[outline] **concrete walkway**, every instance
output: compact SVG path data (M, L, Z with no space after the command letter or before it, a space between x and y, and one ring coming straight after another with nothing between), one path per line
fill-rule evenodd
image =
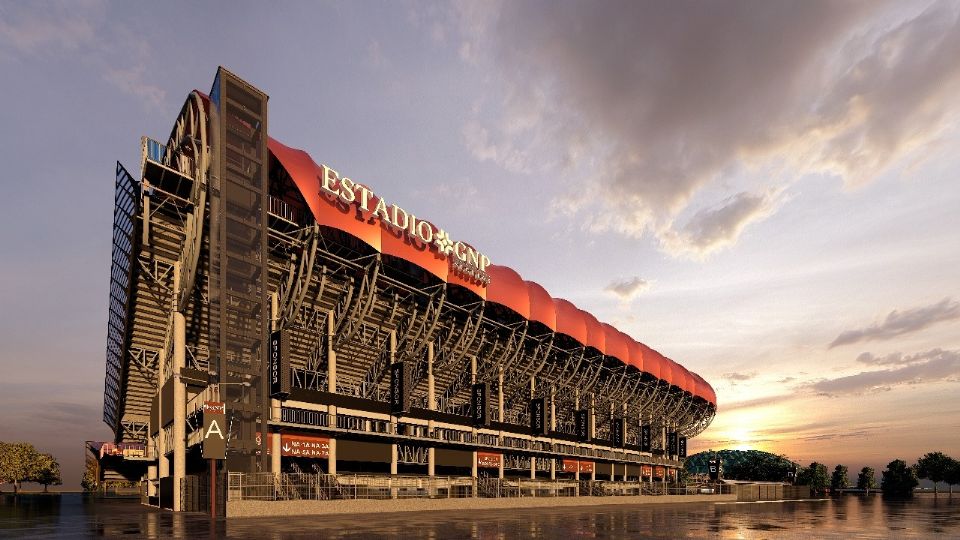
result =
M400 499L381 500L371 499L260 501L255 500L237 501L228 501L226 509L227 517L256 517L377 513L458 510L475 510L521 508L606 506L619 505L643 505L669 503L720 502L736 502L736 495L643 495L639 496L579 497L548 497L498 498Z

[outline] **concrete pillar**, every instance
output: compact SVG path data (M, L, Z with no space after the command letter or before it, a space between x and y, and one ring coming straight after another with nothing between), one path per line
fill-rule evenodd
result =
M505 460L505 455L501 455L501 458L499 464L498 472L498 476L499 480L504 478L505 466L504 468Z
M335 327L334 322L334 313L331 309L327 315L327 345L328 385L327 391L331 393L336 393L336 386L337 368L336 353L334 350L333 343Z
M148 488L147 492L149 497L157 497L157 489L156 482L158 473L158 469L157 465L149 465L147 473L148 484Z
M476 448L471 453L471 475L474 480L473 496L477 496L476 487L476 478L478 477L477 454ZM472 392L472 385L476 384L477 366L477 360L475 356L471 356L470 360L471 388L471 394ZM476 441L478 432L477 426L473 426L472 430L473 440ZM489 414L489 410L484 412L484 414Z
M397 476L398 472L398 445L394 442L391 446L391 456L390 471L391 477ZM393 478L391 478L391 487L390 491L392 500L398 498L398 489L393 486Z
M270 471L278 475L282 469L282 464L280 448L281 437L280 433L276 433L272 440L268 441L271 446L270 465ZM271 313L270 326L271 333L279 329L279 298L277 292L272 292L270 296ZM279 399L270 399L270 416L268 420L276 421L280 421L281 417L281 403ZM268 422L263 423L268 425Z
M182 510L181 500L182 496L181 485L185 478L186 462L186 390L185 385L179 377L181 369L185 367L185 318L181 312L173 312L173 359L174 393L173 445L174 459L174 486L173 491L174 499L173 503L175 512ZM174 287L175 294L179 293L179 287ZM175 267L175 272L179 272L179 263Z
M591 393L590 397L589 414L590 421L589 424L589 434L590 440L594 440L596 435L596 426L595 403L595 395Z
M271 456L271 470L275 475L280 473L282 469L281 459L282 455L282 437L281 433L278 432L272 433L269 441Z
M169 461L166 455L167 450L164 426L160 425L156 442L158 466L158 478L165 478L170 475L169 466ZM159 366L158 387L158 409L163 411L163 394L160 390L165 382L166 374L165 368L166 362L166 350L161 350L158 359Z
M328 474L337 475L337 440L331 437L329 440L328 469Z
M427 343L427 402L428 410L436 411L437 407L435 395L435 382L433 370L434 356L434 342ZM435 448L431 445L428 449L428 476L435 476ZM435 428L435 421L431 419L428 422L428 436L432 436Z
M331 393L336 393L337 365L337 356L333 346L334 330L335 330L334 319L334 313L331 309L327 314L327 345L326 343L328 378L327 391ZM337 442L335 438L329 438L328 471L329 474L337 474ZM337 413L337 409L335 405L328 405L328 425L331 427L336 427L337 423L336 417Z
M142 243L145 247L150 245L150 227L151 205L151 198L145 194L150 187L149 182L143 181L143 192L144 194L142 198L143 204L143 212Z
M556 413L555 392L555 388L551 386L550 391L550 422L549 427L551 432L557 431L556 430L557 425L556 420Z
M502 423L505 417L504 404L503 379L503 369L501 366L498 370L498 421Z

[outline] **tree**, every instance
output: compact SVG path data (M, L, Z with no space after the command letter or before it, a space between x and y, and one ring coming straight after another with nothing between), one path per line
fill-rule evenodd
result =
M907 466L905 461L898 459L891 462L887 465L887 469L883 471L881 487L885 495L905 496L909 496L913 494L913 490L919 483L917 476L913 468Z
M926 454L917 461L915 468L917 477L924 479L928 479L934 483L934 490L937 494L939 482L944 481L947 470L950 466L952 459L941 452L931 452Z
M812 494L823 493L827 486L829 481L826 465L816 462L812 462L809 466L798 471L796 485L809 485Z
M848 467L843 465L838 464L832 474L831 479L831 490L837 490L849 488Z
M950 487L950 492L952 495L953 486L960 484L960 460L950 458L950 462L945 475L944 480Z
M0 447L0 481L13 484L15 493L19 492L21 483L25 481L32 481L35 464L39 458L39 452L29 443L17 442L19 443L3 443Z
M81 486L84 491L89 492L97 491L99 484L99 479L98 468L96 460L88 456L88 458L85 463L85 468L81 482Z
M31 480L44 486L44 492L48 492L48 485L61 485L62 481L59 462L50 454L39 454L34 464L31 476Z
M876 489L876 481L874 468L869 467L863 467L858 475L857 482L857 489L864 489L869 494L870 489Z

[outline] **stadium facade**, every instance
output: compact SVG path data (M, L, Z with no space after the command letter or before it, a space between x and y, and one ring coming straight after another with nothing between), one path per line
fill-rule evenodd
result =
M244 475L306 470L332 476L350 473L371 477L403 474L465 478L605 479L642 482L668 482L683 465L687 439L705 430L716 412L716 393L702 377L493 261L496 257L446 233L440 225L380 197L376 190L269 136L267 95L221 67L209 94L190 92L165 143L143 138L139 179L117 164L105 389L103 419L115 433L111 455L126 456L128 475L142 474L154 503L184 509L189 477L208 473L212 467Z

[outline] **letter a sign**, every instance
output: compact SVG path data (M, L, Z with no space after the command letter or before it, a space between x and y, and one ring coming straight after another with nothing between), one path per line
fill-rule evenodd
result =
M223 402L219 402L205 401L203 407L203 424L202 455L204 459L225 459L226 443L226 428L225 405Z

